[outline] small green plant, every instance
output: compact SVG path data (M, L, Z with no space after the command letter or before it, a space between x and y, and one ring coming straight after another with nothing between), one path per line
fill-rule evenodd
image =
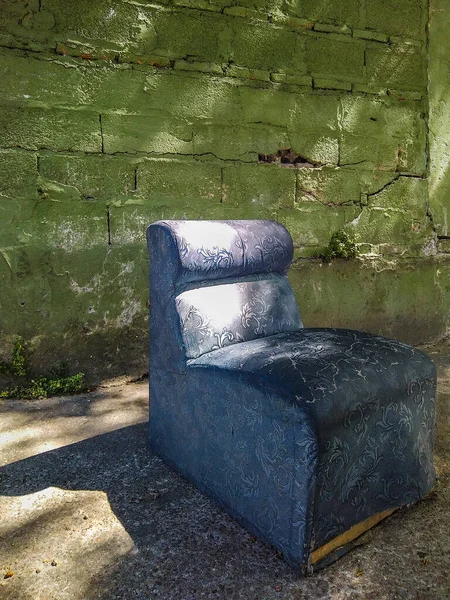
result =
M328 246L322 256L322 261L329 263L331 260L339 258L348 260L356 257L358 253L356 245L354 241L346 231L343 230L333 233Z
M46 377L42 377L35 379L31 379L23 385L12 387L0 393L0 398L10 398L33 399L46 398L50 396L61 395L68 395L82 392L86 390L86 384L83 373L79 373L75 375L58 379L53 379Z
M26 348L21 337L17 337L14 343L11 359L9 363L0 360L0 374L6 375L15 380L15 384L5 390L0 392L0 398L14 398L31 399L44 398L56 395L65 395L79 393L85 391L87 387L83 373L79 373L75 375L69 376L69 372L68 365L63 362L58 363L51 368L47 376L34 377L31 372L28 365Z
M20 377L24 377L27 375L26 358L25 348L23 344L23 339L18 336L14 342L12 354L10 364L0 360L0 374L12 375Z

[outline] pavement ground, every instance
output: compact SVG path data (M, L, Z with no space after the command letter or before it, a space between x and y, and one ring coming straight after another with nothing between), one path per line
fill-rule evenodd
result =
M450 346L448 341L425 349L437 363L439 374L435 453L438 482L431 496L409 509L401 510L360 538L361 545L329 567L303 580L279 558L274 549L255 539L224 512L150 452L147 443L148 382L129 382L124 378L105 384L89 394L35 401L6 400L0 404L0 510L0 600L201 600L205 599L282 600L450 600Z

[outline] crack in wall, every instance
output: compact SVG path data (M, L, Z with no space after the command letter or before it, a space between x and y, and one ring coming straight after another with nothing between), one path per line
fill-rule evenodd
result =
M99 118L100 131L101 141L101 153L105 153L104 140L103 128L102 121L102 116L100 113Z
M388 188L392 186L399 180L400 176L401 175L396 175L393 180L392 180L377 190L371 193L367 193L367 198L369 198L375 196L379 194Z
M319 168L323 166L323 163L312 161L306 157L296 153L290 148L286 149L281 149L274 153L266 155L267 154L258 154L258 163L274 163L283 166L294 166L298 168Z
M220 171L221 186L221 190L220 203L223 203L226 198L226 192L224 182L224 168L222 167Z
M107 243L108 245L112 245L111 234L111 217L110 208L108 204L107 209Z
M375 196L379 194L389 187L394 185L400 178L409 178L413 179L426 180L423 176L411 174L403 173L399 173L389 182L377 190L373 192L369 193L367 193L367 198Z

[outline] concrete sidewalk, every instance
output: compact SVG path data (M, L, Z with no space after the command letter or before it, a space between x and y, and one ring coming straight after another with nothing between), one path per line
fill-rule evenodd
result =
M264 600L369 599L378 600L442 600L450 598L450 346L445 343L427 350L440 369L435 462L439 478L434 494L411 509L398 512L363 537L361 546L325 570L308 579L299 579L271 548L253 538L221 510L149 452L147 444L147 383L129 383L119 380L87 395L30 402L10 401L0 404L0 515L0 600L163 600L239 599Z

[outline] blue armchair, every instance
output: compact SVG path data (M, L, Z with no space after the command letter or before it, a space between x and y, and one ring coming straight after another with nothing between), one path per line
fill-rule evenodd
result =
M275 221L159 221L148 228L150 259L150 438L152 450L221 505L246 528L281 551L287 562L306 575L335 559L349 549L354 538L399 507L413 503L428 493L436 480L432 460L436 374L433 362L423 352L402 343L353 330L326 328L304 328L286 274L293 257L293 242L287 230Z

